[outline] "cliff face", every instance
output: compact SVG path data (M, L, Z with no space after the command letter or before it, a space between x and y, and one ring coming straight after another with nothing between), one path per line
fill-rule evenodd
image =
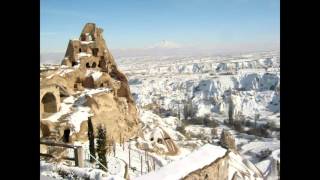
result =
M55 86L59 89L60 99L56 98L52 100L51 104L61 104L62 108L57 108L56 112L47 113L44 109L48 106L45 102L41 101L41 124L47 136L54 129L68 129L75 129L72 134L72 139L82 140L86 139L87 127L87 121L83 119L81 122L77 123L80 128L75 128L70 116L74 115L74 109L80 108L89 107L88 113L92 120L94 126L101 124L105 124L109 138L117 140L121 137L126 139L136 135L139 130L138 123L138 118L136 106L131 94L127 78L118 68L112 55L108 49L102 34L104 31L93 23L87 23L81 33L79 39L69 41L65 56L59 68L53 71L42 72L40 81L42 86ZM75 104L69 109L62 109L68 105L63 103L64 99L69 99L74 102L78 101L80 96L84 102L81 104ZM50 93L43 89L42 94ZM86 95L89 91L91 95ZM59 134L60 138L63 134ZM65 124L62 126L62 121Z

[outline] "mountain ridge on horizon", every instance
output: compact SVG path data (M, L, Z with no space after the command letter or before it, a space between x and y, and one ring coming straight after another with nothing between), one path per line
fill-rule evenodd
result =
M110 48L113 55L117 58L122 57L145 56L153 56L157 57L162 56L177 56L210 55L232 53L244 53L252 51L275 50L280 48L278 43L270 43L263 46L263 44L259 46L254 44L236 45L238 44L233 45L231 44L210 46L204 47L206 46L198 46L178 43L173 41L165 40L160 41L160 42L152 44L152 45L140 48ZM40 64L60 64L66 51L62 51L60 52L40 52Z

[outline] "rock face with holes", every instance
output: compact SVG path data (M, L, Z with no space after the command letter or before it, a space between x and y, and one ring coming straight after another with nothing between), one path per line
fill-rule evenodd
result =
M148 130L144 129L145 133L143 137L139 138L137 142L137 146L141 149L156 153L162 155L177 155L180 151L178 147L175 143L174 141L169 135L162 127L158 126L157 126L152 129L152 131L146 132Z
M42 70L40 76L41 91L40 98L40 105L41 129L43 137L49 137L54 135L56 139L63 139L64 134L67 130L71 131L72 140L83 140L87 139L87 121L81 118L87 116L92 118L92 122L94 126L104 124L107 129L107 133L108 138L115 139L123 138L127 139L137 135L139 131L137 109L129 88L127 77L123 73L119 71L113 57L107 47L102 34L104 29L98 27L93 23L87 23L84 27L80 35L79 39L70 40L63 60L60 66L55 69ZM69 105L80 100L84 102L71 105ZM80 117L81 113L85 115Z

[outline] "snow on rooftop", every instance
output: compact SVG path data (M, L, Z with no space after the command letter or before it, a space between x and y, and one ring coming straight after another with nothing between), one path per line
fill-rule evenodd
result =
M136 178L136 180L173 180L180 179L186 176L190 173L204 167L205 166L210 164L216 160L216 159L221 157L225 155L227 151L227 150L219 146L212 145L210 144L206 144L200 148L196 151L190 154L184 158L173 162L161 168L157 171L154 171L150 173L140 177Z

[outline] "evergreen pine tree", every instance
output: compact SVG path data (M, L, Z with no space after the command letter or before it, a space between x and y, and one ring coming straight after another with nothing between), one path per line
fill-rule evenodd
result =
M90 154L91 154L90 158L90 162L94 162L95 161L94 158L96 157L95 153L96 155L95 147L94 136L93 127L91 119L91 117L89 117L88 120L88 132L89 146Z
M98 127L97 147L97 149L98 159L100 163L99 166L100 169L105 170L105 169L101 164L102 164L106 167L107 167L106 152L107 152L106 143L106 130L104 126L100 125Z

